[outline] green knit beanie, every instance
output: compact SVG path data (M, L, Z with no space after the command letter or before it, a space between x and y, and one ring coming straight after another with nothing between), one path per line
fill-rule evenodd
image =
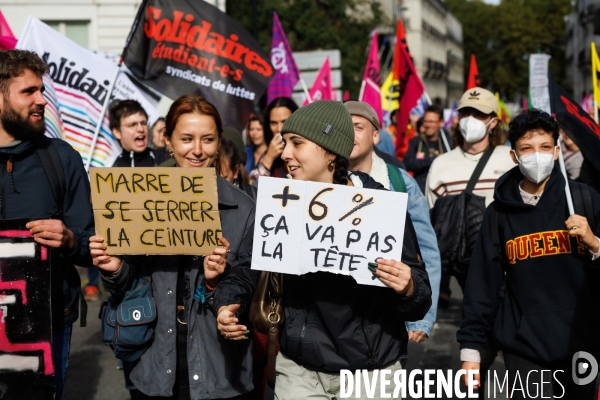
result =
M281 134L288 133L294 133L302 136L314 142L324 148L348 160L354 145L354 129L351 115L345 108L342 103L337 101L320 100L302 107L289 116L284 123Z

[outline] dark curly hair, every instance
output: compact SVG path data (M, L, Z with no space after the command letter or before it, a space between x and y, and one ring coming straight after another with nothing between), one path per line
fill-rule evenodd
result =
M48 67L44 61L35 53L27 50L7 50L3 51L0 51L0 92L7 97L8 93L8 88L12 79L20 76L27 70L32 71L37 77L42 78L43 74L48 73Z
M327 155L334 155L335 157L333 164L334 171L333 176L333 183L336 184L347 185L348 179L349 164L349 160L337 154L324 149Z
M119 129L121 125L122 118L126 118L131 115L139 113L143 115L148 120L148 115L141 104L135 100L128 99L124 100L115 100L111 105L109 111L109 129Z
M509 139L512 148L515 149L516 143L519 139L529 134L534 131L540 130L552 135L556 145L559 135L559 126L556 120L552 116L545 112L538 109L529 109L523 111L523 113L517 116L509 125L508 139Z

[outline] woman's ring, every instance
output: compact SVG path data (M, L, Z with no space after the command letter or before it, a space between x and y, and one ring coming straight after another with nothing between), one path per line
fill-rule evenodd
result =
M577 230L578 229L577 226L574 226L570 229L573 230Z

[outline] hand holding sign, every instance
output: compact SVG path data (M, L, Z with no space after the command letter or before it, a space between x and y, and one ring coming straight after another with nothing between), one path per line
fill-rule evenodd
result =
M230 244L224 237L220 237L219 240L223 245L223 247L218 247L214 249L212 254L204 258L204 271L205 277L211 286L215 286L217 282L214 281L217 277L223 273L226 267Z
M377 267L374 273L381 281L389 286L398 293L403 295L410 296L414 289L414 281L413 281L410 267L400 261L390 260L381 258L377 260Z
M92 257L93 265L105 271L110 272L114 272L118 271L121 267L121 261L120 257L112 256L108 254L106 245L104 242L104 238L98 235L90 237L90 253Z

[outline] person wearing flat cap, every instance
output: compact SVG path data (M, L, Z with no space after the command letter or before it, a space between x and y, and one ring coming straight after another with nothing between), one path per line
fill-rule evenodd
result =
M361 371L371 379L378 369L401 370L400 357L405 353L408 340L405 322L423 319L431 304L431 291L427 273L422 261L412 221L407 212L401 261L379 258L369 268L388 288L360 285L350 276L319 272L302 275L285 275L283 302L285 317L279 337L280 349L276 362L275 399L288 400L315 398L340 398L340 370ZM342 103L334 101L317 101L299 109L288 117L282 128L284 147L281 157L287 166L293 179L383 190L383 186L363 172L348 172L349 159L354 147L354 130L352 118ZM380 381L376 380L376 393L380 392Z
M432 292L432 301L433 305L423 320L407 323L409 341L422 342L430 336L433 325L436 319L440 277L441 277L441 262L437 239L430 221L429 209L425 198L416 180L403 169L397 167L378 155L375 148L380 135L379 128L380 124L377 113L368 103L357 101L348 101L343 104L347 111L351 114L355 132L354 147L350 156L350 168L353 172L357 170L368 174L387 189L408 194L408 212L415 227L418 242L430 281Z

